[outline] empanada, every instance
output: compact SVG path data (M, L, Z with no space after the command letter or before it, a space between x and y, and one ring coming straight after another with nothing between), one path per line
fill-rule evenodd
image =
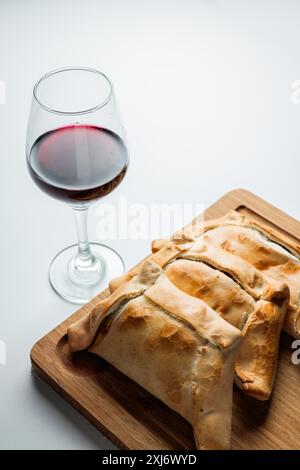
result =
M204 239L245 260L266 276L272 280L287 283L290 290L290 301L283 329L296 338L300 338L300 261L299 256L293 245L283 236L279 238L275 231L271 229L264 224L247 218L233 211L227 217L220 219L220 223L216 227L205 232Z
M240 283L236 282L224 273L212 267L218 258L218 265L225 273L228 266L218 252L208 250L197 253L197 245L182 255L183 259L177 259L166 267L165 272L169 279L179 288L185 292L203 300L221 316L227 321L241 330L244 337L238 356L236 364L236 383L245 393L261 400L267 400L270 396L276 372L280 333L289 297L288 287L284 284L277 284L277 286L270 286L267 281L255 276L250 278L257 280L248 289L257 296L252 296L239 285L244 285L251 280L244 276L245 268L241 270L242 276L237 269L235 277ZM230 274L234 274L233 262L230 266ZM213 252L214 258L209 257Z
M197 297L200 298L213 308L224 318L232 324L242 330L244 339L236 366L236 383L245 393L260 400L267 400L271 394L276 372L280 335L289 300L289 289L286 283L278 280L271 279L243 258L226 250L219 243L214 243L207 238L209 234L213 233L219 222L209 220L204 227L205 233L195 238L193 232L179 232L173 237L160 243L159 250L152 254L150 258L166 270L167 276L171 265L178 264L179 258L195 262L185 266L186 273L172 277L172 281L180 288L191 295L198 291ZM210 290L208 285L210 276L200 278L196 264L201 262L215 269L216 279ZM248 299L247 308L239 310L237 316L236 302L230 302L231 297L230 290L236 291L238 289L239 297ZM135 275L137 268L110 283L111 292L118 286ZM219 294L219 307L215 302ZM252 311L248 310L252 299ZM193 270L194 280L190 279ZM224 292L220 299L220 291ZM223 313L227 309L227 316Z
M109 286L111 295L97 304L90 313L68 329L69 344L73 351L87 349L103 358L187 419L193 426L196 444L199 449L226 449L230 444L232 385L234 370L236 383L245 393L263 401L270 397L276 371L280 332L289 305L285 329L295 335L299 333L299 313L298 286L300 282L300 261L288 241L279 239L275 232L246 218L233 210L225 217L204 223L203 229L197 233L191 228L178 232L169 240L153 241L153 253L144 263L111 282Z
M205 223L201 231L196 234L192 227L185 230L186 236L190 236L191 232L197 238L203 236L204 240L245 260L272 280L277 281L285 282L288 286L290 290L290 300L283 327L284 331L296 338L300 338L300 260L299 253L300 247L292 244L288 238L283 234L278 235L277 231L262 222L245 217L236 211L232 210L224 216L218 219L210 220ZM152 253L160 252L163 247L169 245L169 240L163 239L159 239L152 242Z
M85 349L100 356L143 387L185 418L192 424L197 448L202 449L227 449L230 445L230 438L234 365L242 336L239 330L224 320L202 300L187 294L175 286L164 272L152 261L145 261L140 271L106 298L98 303L91 313L87 315L68 329L69 344L73 351Z

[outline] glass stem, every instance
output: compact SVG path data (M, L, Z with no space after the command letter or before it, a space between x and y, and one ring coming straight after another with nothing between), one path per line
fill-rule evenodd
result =
M87 268L93 264L95 260L93 255L91 251L88 239L87 226L87 220L88 208L73 208L76 224L78 240L78 249L77 254L75 258L75 265L78 269L82 269Z

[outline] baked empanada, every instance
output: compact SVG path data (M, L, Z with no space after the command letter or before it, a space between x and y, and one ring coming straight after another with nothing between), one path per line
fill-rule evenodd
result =
M191 232L197 238L202 235L205 240L219 247L244 259L272 280L284 282L287 284L290 290L290 300L283 327L283 330L295 338L300 338L300 260L299 253L300 247L296 246L283 234L278 235L277 231L262 222L245 217L236 211L232 210L223 217L205 222L202 230L197 233L191 228L186 229L186 236L190 236ZM170 240L162 239L152 241L152 253L160 252L163 246L167 246Z
M241 270L242 274L240 278L238 269L235 276L239 283L224 273L228 267L224 260L227 254L222 258L218 252L208 250L197 253L197 245L182 255L183 259L178 259L169 264L165 270L166 275L179 289L204 301L228 322L241 330L244 337L237 359L235 380L238 386L247 394L261 400L267 400L270 396L276 372L280 333L289 297L289 292L286 284L277 284L277 286L271 286L259 276L249 289L255 296L250 295L240 284L245 284L251 281L244 276L245 268ZM211 266L216 265L216 256L218 260L218 265L224 272L220 271ZM235 274L232 262L230 268L231 275ZM214 257L209 259L209 255L213 253ZM254 274L250 270L250 275Z
M172 272L171 280L180 288L191 295L195 295L205 301L230 323L242 329L244 339L236 366L236 383L248 394L260 400L267 400L271 393L276 371L280 334L286 313L285 326L296 335L295 327L298 321L293 321L297 315L297 310L291 310L295 303L295 293L293 294L294 300L290 301L290 292L292 288L287 275L282 273L287 271L285 263L297 263L296 257L274 242L266 238L266 231L260 233L254 224L233 210L226 217L206 222L200 234L188 229L185 233L185 239L194 237L193 243L177 254L176 258L167 262L166 274ZM164 252L175 243L172 239L153 241L152 248L155 256ZM240 297L245 300L247 292L248 304L246 310L236 308L236 303L232 296L238 286L233 284L239 284ZM189 260L190 264L177 264L180 258ZM252 299L253 310L249 313L250 299ZM197 267L192 261L202 265ZM297 274L293 273L295 283ZM177 265L176 274L173 267ZM287 312L288 302L291 306ZM274 239L276 235L269 235Z
M91 312L69 328L68 333L70 347L74 351L85 349L100 356L143 387L185 418L192 424L197 448L202 449L227 449L230 445L231 416L232 412L232 389L236 357L242 336L239 330L224 320L202 300L187 294L175 286L164 272L152 261L145 261L140 271L106 298L98 303Z
M287 312L283 329L296 338L300 338L300 261L299 256L293 245L283 236L279 238L275 231L268 227L264 224L247 218L234 211L232 211L228 216L215 221L215 227L206 231L204 235L204 239L245 260L271 280L288 283L290 291L290 296L289 307Z
M300 282L300 261L287 240L280 240L275 232L246 218L232 210L226 217L206 222L200 232L195 232L192 227L178 232L169 240L157 240L152 243L153 253L144 263L111 282L109 286L111 295L98 303L91 312L69 328L68 337L72 351L87 349L103 358L180 414L192 424L197 448L202 449L224 449L230 446L232 387L234 372L236 383L245 393L261 400L269 399L276 371L280 333L286 312L285 329L295 336L300 333L298 286Z

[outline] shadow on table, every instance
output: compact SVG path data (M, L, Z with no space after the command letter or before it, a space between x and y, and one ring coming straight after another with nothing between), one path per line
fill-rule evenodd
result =
M70 405L61 397L36 375L32 374L32 384L37 392L41 395L49 402L70 422L87 438L90 440L93 445L102 450L110 450L115 449L114 445L108 440L95 428L85 419Z

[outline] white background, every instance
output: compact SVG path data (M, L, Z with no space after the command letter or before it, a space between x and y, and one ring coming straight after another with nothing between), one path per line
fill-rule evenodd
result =
M1 227L1 275L0 340L5 341L7 349L7 365L0 365L0 448L111 448L111 444L48 387L31 376L29 352L34 342L77 309L57 297L48 284L47 269L54 254L75 240L75 230L71 212L68 207L42 194L28 176L25 161L26 126L33 83L47 71L66 65L90 66L104 71L112 78L130 143L131 165L125 182L104 201L117 204L119 196L126 195L130 203L189 203L209 205L229 190L239 187L250 189L295 217L299 218L300 105L291 103L292 83L300 77L300 1L222 0L135 0L47 0L0 0L0 79L6 82L6 104L0 104L0 168L2 208ZM149 241L111 240L111 245L121 253L128 268L149 252ZM98 219L94 207L90 215L90 235L95 241Z

